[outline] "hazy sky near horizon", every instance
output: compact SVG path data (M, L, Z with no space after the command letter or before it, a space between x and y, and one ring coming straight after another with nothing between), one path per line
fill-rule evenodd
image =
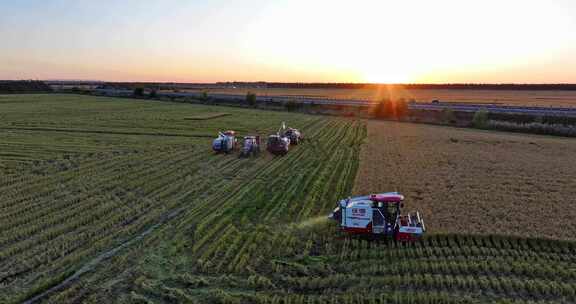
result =
M495 0L469 1L448 0L362 1L278 0L208 1L146 0L102 1L26 0L14 1L0 0L0 79L76 79L122 81L168 81L191 82L237 81L368 82L498 82L539 83L576 82L576 0Z

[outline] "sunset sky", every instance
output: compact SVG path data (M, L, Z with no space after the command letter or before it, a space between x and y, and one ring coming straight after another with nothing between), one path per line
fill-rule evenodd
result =
M178 1L174 0L152 1L137 0L109 1L0 0L0 79L73 79L123 81L168 81L191 82L241 81L334 82L474 82L495 83L500 82L537 83L576 82L576 0L503 0L459 1L455 0L355 1L254 0L232 1Z

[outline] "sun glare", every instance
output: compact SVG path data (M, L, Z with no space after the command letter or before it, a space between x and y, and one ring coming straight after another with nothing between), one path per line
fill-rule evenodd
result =
M365 82L374 83L402 83L411 82L412 80L408 73L399 71L389 71L384 68L379 71L366 71L362 73L363 77L361 81Z
M298 5L302 1L294 0L285 5L272 5L266 8L257 20L251 21L242 35L242 48L240 53L243 60L270 66L277 65L288 71L295 71L308 77L328 77L334 81L369 82L385 83L416 82L477 81L481 81L488 75L497 75L502 78L504 74L495 71L522 69L525 63L540 60L553 49L574 40L566 29L573 27L573 22L555 6L532 0L504 2L493 0L472 3L454 0L424 1L368 1L353 10L349 1L319 1ZM522 14L514 14L515 24L511 25L509 16L522 4ZM546 17L548 22L532 22ZM298 22L293 22L293 16L298 16ZM329 13L325 13L326 7L330 7Z
M379 83L399 83L410 82L410 78L405 75L390 73L386 73L386 71L381 71L383 72L367 72L364 77L364 81L366 82Z

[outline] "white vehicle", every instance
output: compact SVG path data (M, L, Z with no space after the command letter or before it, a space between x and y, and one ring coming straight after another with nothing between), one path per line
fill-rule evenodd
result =
M240 156L242 157L255 156L259 154L260 152L260 136L245 136Z
M220 132L218 138L214 139L213 143L212 144L212 148L215 152L219 153L221 152L225 153L229 153L233 151L236 147L237 143L237 140L235 136L235 131L228 130L230 131Z
M329 218L338 221L342 231L353 234L367 235L385 237L389 236L398 241L414 241L420 239L425 231L424 222L418 211L405 215L401 215L401 209L403 205L404 196L396 192L389 192L387 193L374 194L367 196L353 197L341 200Z

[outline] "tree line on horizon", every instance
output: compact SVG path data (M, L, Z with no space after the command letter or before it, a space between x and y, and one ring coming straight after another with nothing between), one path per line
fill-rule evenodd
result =
M265 88L307 88L328 89L332 88L353 89L376 88L384 86L408 89L472 89L495 90L576 90L576 84L565 83L547 84L530 84L508 83L497 84L481 83L454 83L432 84L415 83L397 84L360 83L307 83L261 82L218 82L217 84L237 86L257 86Z
M397 84L356 83L313 83L297 82L293 83L285 82L218 82L214 85L223 86L228 86L238 88L275 88L298 89L375 89L380 87L384 87L404 89L447 89L470 90L553 90L576 91L576 84L565 83L549 84L520 84L512 83L494 84L472 83L456 83L434 84L421 84L417 83ZM137 87L152 89L185 89L187 85L193 85L196 89L200 83L171 83L149 82L105 82L99 87L108 88L124 88L133 89ZM203 84L209 86L215 84Z
M24 93L45 92L49 92L53 90L46 84L42 81L34 80L0 80L0 93L6 94L15 93Z

